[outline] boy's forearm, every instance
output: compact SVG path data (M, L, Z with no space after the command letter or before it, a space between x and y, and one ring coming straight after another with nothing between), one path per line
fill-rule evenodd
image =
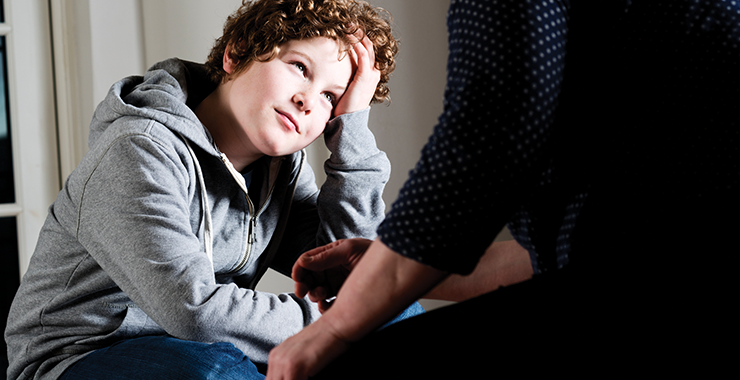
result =
M368 126L371 107L365 109L338 116L329 121L324 132L325 145L332 154L329 163L336 165L358 164L357 160L365 157L372 156L378 153L382 153L377 147L374 135L373 135Z
M514 240L499 242L495 242L489 247L481 258L475 270L471 274L464 276L453 274L448 277L431 291L423 298L460 302L492 291L502 286L508 286L531 278L533 274L530 258L528 252Z
M377 227L383 219L385 212L385 205L382 199L383 189L390 176L390 163L385 153L377 148L374 136L367 126L369 109L338 117L331 121L325 132L327 148L333 153L324 166L327 176L318 197L319 214L322 222L318 243L325 244L338 239L360 237L371 239L375 237Z

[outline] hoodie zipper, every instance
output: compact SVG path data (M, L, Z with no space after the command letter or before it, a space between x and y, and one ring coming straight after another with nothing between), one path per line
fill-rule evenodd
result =
M266 198L262 203L263 207L256 211L253 203L249 195L244 178L233 166L224 153L220 153L221 159L237 183L244 192L247 202L250 215L246 248L245 252L237 265L230 273L235 273L240 271L247 264L250 257L255 235L256 235L256 220L259 215L264 210L264 206L271 197L277 181L273 182Z

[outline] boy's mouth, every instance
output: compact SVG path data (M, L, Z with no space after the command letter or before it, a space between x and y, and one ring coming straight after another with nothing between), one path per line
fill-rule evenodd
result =
M300 132L298 123L295 120L290 114L284 113L276 109L276 111L285 125L290 129L294 130L296 133Z

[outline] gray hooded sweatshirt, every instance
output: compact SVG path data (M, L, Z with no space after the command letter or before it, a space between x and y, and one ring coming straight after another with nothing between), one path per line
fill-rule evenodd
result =
M113 85L104 101L97 107L90 127L89 152L68 179L51 208L29 266L11 308L5 336L8 346L8 379L53 379L86 354L120 340L149 335L167 334L177 338L203 342L231 342L255 362L266 363L269 350L319 317L317 306L292 294L269 294L252 290L268 266L288 275L294 261L303 250L341 238L360 237L372 238L385 210L381 194L391 168L385 154L378 150L367 124L369 109L331 119L325 130L325 141L332 154L325 164L327 179L319 192L303 151L285 157L264 157L257 162L252 172L261 186L245 186L243 178L220 152L192 109L217 86L208 79L204 66L174 59L154 65L144 76L128 77Z

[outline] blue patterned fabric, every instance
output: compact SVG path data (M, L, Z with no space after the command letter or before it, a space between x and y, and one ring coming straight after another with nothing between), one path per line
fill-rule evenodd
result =
M738 184L738 108L740 93L740 1L720 0L613 1L571 0L452 0L448 15L449 55L444 110L419 160L378 232L383 242L395 251L436 268L463 274L470 272L502 226L507 224L517 241L529 251L536 274L577 262L602 267L636 262L636 255L623 240L635 237L649 239L654 248L675 250L691 232L690 225L703 225L731 211Z

